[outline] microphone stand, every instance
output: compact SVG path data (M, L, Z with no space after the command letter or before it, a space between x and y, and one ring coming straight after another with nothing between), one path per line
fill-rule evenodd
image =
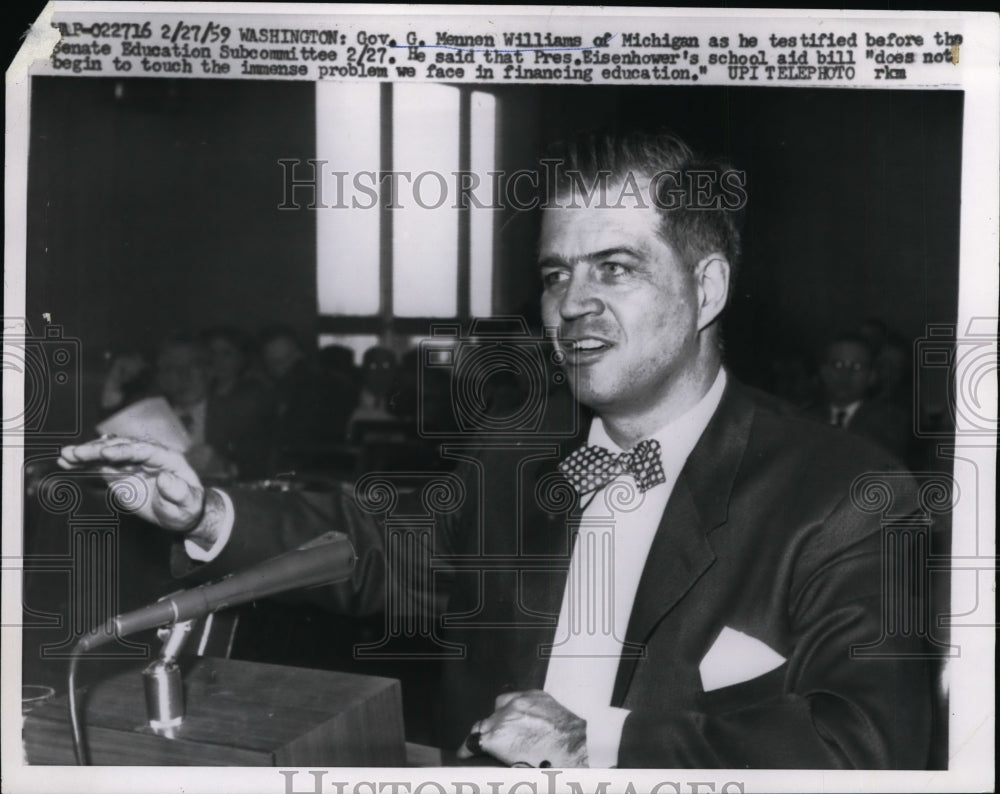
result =
M157 635L164 643L159 658L146 667L143 672L144 687L150 728L153 732L166 738L173 738L184 717L184 694L180 668L176 660L192 631L194 618L177 622L157 630ZM77 697L75 680L79 659L85 648L83 642L78 642L70 656L68 678L68 705L74 752L77 764L83 766L90 765L89 754L80 719L80 709Z
M160 626L160 638L165 640L160 658L148 666L143 674L150 728L157 734L172 738L184 717L184 700L180 669L175 660L191 632L192 621L216 611L290 590L341 581L351 575L356 559L353 547L345 534L331 531L300 546L239 573L228 575L216 582L177 592L139 609L118 615L79 639L70 655L68 675L68 703L75 755L78 765L88 765L88 753L81 723L75 688L75 678L81 654L101 646L113 638Z
M174 738L178 727L182 724L185 714L183 684L180 668L176 660L191 634L194 620L185 620L158 630L158 637L164 642L159 658L148 665L143 672L143 679L149 725L154 733L170 738Z

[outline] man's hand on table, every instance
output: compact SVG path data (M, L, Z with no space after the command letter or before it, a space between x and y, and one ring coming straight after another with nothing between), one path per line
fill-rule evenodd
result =
M586 731L586 722L562 706L545 691L534 690L501 694L496 700L494 713L478 722L470 730L471 741L458 750L458 758L471 758L479 752L488 754L511 766L552 767L563 768L588 766Z

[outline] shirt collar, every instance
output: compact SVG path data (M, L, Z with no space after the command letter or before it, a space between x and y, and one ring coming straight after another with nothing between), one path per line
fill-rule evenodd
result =
M839 413L843 412L845 423L850 421L859 409L864 400L858 400L843 406L829 405L830 417L830 421L835 422Z
M715 380L702 399L683 414L654 433L650 436L660 442L661 456L666 472L678 473L684 464L718 407L727 382L727 377L724 368L720 367ZM595 416L589 432L588 443L603 447L616 454L624 451L610 437L600 417Z

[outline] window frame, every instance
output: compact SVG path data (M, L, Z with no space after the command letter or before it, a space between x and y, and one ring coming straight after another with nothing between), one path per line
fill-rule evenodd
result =
M471 318L471 248L472 206L458 207L457 286L457 313L453 316L418 316L400 317L393 314L393 251L394 210L389 207L390 180L379 180L379 309L375 315L329 314L317 311L317 335L373 334L384 340L394 337L427 335L434 324L467 323ZM474 93L490 94L499 109L499 100L496 95L477 86L447 84L459 91L459 134L458 169L467 172L471 166L471 151L472 99ZM382 83L380 87L380 172L393 171L393 132L394 128L393 101L394 83ZM497 209L492 208L492 247L490 265L491 292L490 303L491 314L496 311L498 235ZM494 120L493 144L494 148L493 161L495 170L498 157L498 132L499 120L498 113Z

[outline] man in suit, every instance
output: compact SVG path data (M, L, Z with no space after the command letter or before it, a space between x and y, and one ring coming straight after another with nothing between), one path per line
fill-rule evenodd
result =
M461 461L453 504L440 504L427 555L409 555L434 571L433 587L386 558L392 548L363 488L324 496L206 491L178 457L150 446L116 439L65 449L64 466L141 463L155 487L141 514L183 535L186 556L204 561L193 575L207 578L275 554L333 527L349 534L359 555L352 580L310 593L336 609L358 612L400 602L394 588L407 592L411 609L437 616L434 631L442 650L439 724L441 745L511 764L542 766L833 768L921 768L926 764L930 714L928 676L911 640L883 631L883 607L897 596L884 585L881 518L851 496L860 476L899 470L879 448L787 412L783 406L740 385L722 367L719 320L729 295L740 243L735 216L740 176L700 160L676 137L632 135L586 137L560 154L563 172L546 196L539 248L543 322L557 330L575 398L587 411L578 437L552 441L543 430L575 409L550 396L541 430L497 444L451 450ZM904 478L894 493L894 508L908 512L914 499ZM603 181L602 200L588 201L573 191Z
M913 435L910 411L907 406L878 388L878 371L874 352L864 337L858 334L841 334L830 341L825 347L819 373L823 399L811 408L815 416L833 426L864 437L888 450L902 460L907 459Z
M220 328L208 332L202 337L181 333L169 335L157 345L151 383L133 383L143 372L139 358L124 357L116 362L104 386L102 409L106 411L118 410L131 402L154 395L163 396L181 421L192 442L186 454L189 464L202 477L217 482L260 477L267 475L267 458L273 409L268 393L258 385L237 382L235 374L225 390L219 390L215 370L220 357L216 353L217 342L232 350L236 345L234 332Z
M316 460L321 458L334 446L343 443L347 421L357 401L357 387L347 375L318 367L314 356L308 355L298 335L289 326L277 325L264 330L261 341L261 355L265 370L273 385L276 409L272 468L276 471L316 468Z

